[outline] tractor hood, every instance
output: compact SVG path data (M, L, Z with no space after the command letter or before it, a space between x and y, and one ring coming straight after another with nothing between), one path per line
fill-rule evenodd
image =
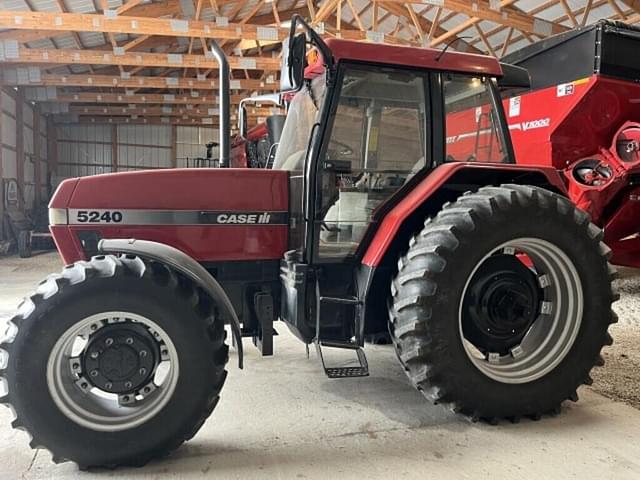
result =
M69 179L60 184L49 205L50 228L63 259L68 263L87 258L97 251L97 241L106 238L133 238L160 242L176 247L201 262L213 261L280 259L287 247L288 229L288 175L287 171L239 169L174 169L119 173Z

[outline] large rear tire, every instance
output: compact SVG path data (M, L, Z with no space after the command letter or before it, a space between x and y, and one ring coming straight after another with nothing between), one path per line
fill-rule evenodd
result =
M215 304L188 279L159 263L146 263L136 256L96 256L89 262L79 262L48 278L39 285L35 293L21 304L18 314L11 320L6 338L0 345L0 374L4 379L6 393L0 400L14 408L16 417L11 426L28 431L33 438L30 447L50 449L55 462L72 460L82 468L143 465L153 458L165 456L194 435L214 409L226 376L225 366L228 356L223 322L215 316Z
M592 383L589 373L594 365L602 365L601 348L612 343L607 326L617 320L610 304L618 298L611 286L616 271L606 262L610 251L602 242L602 231L590 223L588 216L563 197L541 188L515 185L481 188L478 192L465 194L454 203L446 205L411 241L408 251L399 261L399 271L392 284L391 331L396 351L411 381L431 401L449 406L453 411L492 422L500 418L538 417L542 414L557 412L565 399L576 400L579 385Z

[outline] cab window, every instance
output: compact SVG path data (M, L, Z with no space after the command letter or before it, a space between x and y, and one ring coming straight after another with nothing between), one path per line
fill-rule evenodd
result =
M499 135L499 126L497 113L491 100L491 79L459 74L443 74L443 81L445 110L446 146L446 161L475 162L506 162L506 151Z
M425 96L427 77L410 71L360 69L353 67L345 70L325 155L321 160L319 180L321 196L320 206L316 213L318 252L320 258L339 260L354 254L372 220L375 211L401 188L412 176L426 165L426 147L427 117Z

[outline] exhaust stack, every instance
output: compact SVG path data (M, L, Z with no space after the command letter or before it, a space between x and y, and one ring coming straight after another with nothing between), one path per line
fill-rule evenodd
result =
M219 158L220 167L229 167L230 151L230 70L228 61L224 52L215 40L211 40L211 47L212 52L219 64Z

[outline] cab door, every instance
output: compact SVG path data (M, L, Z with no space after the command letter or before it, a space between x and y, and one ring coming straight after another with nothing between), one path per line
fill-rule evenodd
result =
M323 136L320 152L316 158L314 210L309 218L310 237L312 241L308 255L314 267L317 312L316 335L323 342L347 342L361 345L363 341L363 303L359 297L356 277L361 255L366 248L367 240L377 228L377 222L382 219L381 210L398 199L404 186L430 165L430 130L429 73L415 71L376 67L371 65L343 65L338 76L338 92L334 95Z
M427 145L430 137L429 92L429 77L424 72L354 65L343 67L340 77L341 85L339 94L334 103L323 141L324 146L317 164L317 196L313 222L313 262L319 264L348 263L357 257L367 232L375 229L376 212L386 203L390 201L405 184L430 163L430 150Z

